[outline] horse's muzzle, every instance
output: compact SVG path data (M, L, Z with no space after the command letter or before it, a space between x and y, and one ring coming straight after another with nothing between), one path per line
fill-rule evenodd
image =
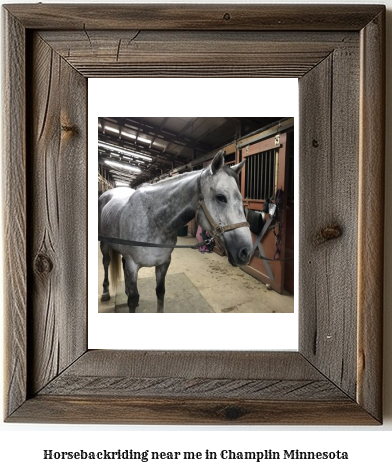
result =
M246 247L243 247L238 254L238 257L239 265L245 265L249 263L251 258L251 250Z
M233 255L229 250L228 255L228 257L229 261L232 266L238 266L247 265L250 261L252 253L251 251L252 250L247 247L242 247L238 252Z

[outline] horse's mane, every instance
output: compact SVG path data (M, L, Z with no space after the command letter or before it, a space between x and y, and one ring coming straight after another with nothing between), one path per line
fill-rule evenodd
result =
M195 175L202 172L204 170L194 170L196 171L191 171L187 172L174 176L162 179L153 184L147 183L142 184L140 187L146 186L148 185L153 186L157 186L161 184L163 184L175 182L180 179L182 179L187 176ZM225 165L220 169L225 172L229 175L229 176L234 178L237 182L238 184L238 177L237 173L229 166ZM204 168L207 169L209 168Z
M200 170L195 170L197 171L191 171L187 172L174 176L166 178L163 179L158 181L155 183L151 184L151 186L157 186L163 184L175 182L179 180L192 175L197 175L195 174L200 173Z

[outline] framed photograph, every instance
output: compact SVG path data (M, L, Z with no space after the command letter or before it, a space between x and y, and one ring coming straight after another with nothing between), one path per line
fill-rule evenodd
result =
M3 153L5 298L4 305L6 331L5 418L8 422L43 423L369 425L382 424L382 317L385 102L385 6L378 5L80 5L3 5L4 29L4 136ZM299 91L299 166L298 351L162 350L113 350L88 348L88 310L87 173L90 164L87 158L87 95L89 78L124 78L297 78ZM240 99L241 91L235 90L228 101Z
M298 318L294 311L294 241L294 223L298 199L294 197L298 173L294 158L295 126L298 122L298 80L294 78L95 78L89 80L88 94L89 144L89 288L88 347L101 349L230 350L297 350ZM245 268L257 276L249 275L237 266L231 266L221 247L182 248L197 245L199 230L195 219L187 218L187 226L177 231L177 247L172 253L167 276L163 315L157 312L155 267L141 267L138 273L137 288L140 295L136 313L143 313L136 318L130 317L122 274L115 293L109 264L110 298L102 301L104 274L101 248L96 252L98 213L96 169L90 164L97 162L99 170L99 195L109 188L131 182L132 189L146 181L154 186L144 186L142 191L156 192L157 186L168 186L193 174L197 177L206 172L211 159L221 150L225 152L224 162L230 167L246 159L239 181L242 196L241 209L244 204L249 219L259 217L266 197L274 196L279 188L287 197L274 221L265 220L262 227L267 226L257 247L257 253ZM278 222L288 222L277 247L276 234ZM282 261L261 260L259 251L272 260L278 247ZM241 90L241 101L227 101L233 90ZM255 242L262 229L256 229L258 221L254 221L249 229L254 235ZM151 241L151 225L143 239ZM146 100L154 90L154 100ZM249 332L248 327L257 327L257 331ZM273 283L277 291L269 291ZM131 110L135 117L126 117ZM239 316L242 322L241 328L237 323ZM162 199L157 199L158 210ZM181 206L184 200L176 199Z

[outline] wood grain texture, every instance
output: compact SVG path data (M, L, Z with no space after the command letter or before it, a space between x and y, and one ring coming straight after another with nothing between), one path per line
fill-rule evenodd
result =
M36 34L31 39L32 51L31 98L32 102L31 129L31 156L28 164L29 182L28 222L30 239L29 248L30 307L31 311L29 345L33 362L30 366L29 389L33 395L86 350L86 331L85 322L87 315L86 290L86 239L87 233L86 184L87 176L86 139L86 80L72 68L46 44Z
M278 378L292 380L324 380L323 375L309 363L299 352L256 352L230 351L226 352L218 351L129 351L107 350L90 350L79 359L67 370L67 375L77 376L130 377L182 377L229 378Z
M383 11L361 31L361 52L360 132L360 160L359 193L360 209L365 209L371 202L373 210L368 217L363 211L359 216L359 233L358 256L359 263L358 286L358 373L357 400L378 419L382 419L382 320L380 316L383 311L383 260L379 258L383 251L384 219L384 160L379 157L385 157L385 127L383 126L385 118L385 12Z
M75 68L86 77L136 77L145 75L166 76L176 75L197 77L207 74L211 76L239 76L247 72L253 76L276 77L299 77L305 74L343 42L348 45L357 40L357 33L339 32L328 35L310 32L294 32L284 35L280 32L255 32L187 31L107 31L85 30L80 32L44 31L39 34L46 42Z
M328 380L321 381L307 380L249 379L209 379L205 377L161 377L157 378L145 377L129 378L125 377L79 376L73 376L61 375L41 391L39 395L95 396L98 391L103 396L140 398L140 397L184 399L197 397L203 399L225 398L232 400L240 399L265 400L346 400L346 395Z
M59 417L64 420L74 419L91 420L98 419L102 422L109 422L176 423L274 423L286 424L295 423L317 424L321 421L337 424L344 423L342 416L349 416L352 423L374 424L375 420L367 415L356 403L311 365L300 353L270 352L210 352L120 351L94 350L87 353L40 391L37 398L46 401L52 408L43 417ZM130 407L125 416L124 407ZM105 408L105 401L111 405ZM18 414L23 417L23 410Z
M185 5L146 5L80 4L76 5L68 4L57 5L39 4L18 4L5 6L11 13L18 17L26 28L37 29L67 29L71 30L96 29L109 30L113 29L205 30L217 30L250 31L254 30L315 31L357 31L368 23L380 10L380 6L362 5L326 5L250 5Z
M354 399L356 391L356 356L357 284L356 277L357 271L358 193L358 125L357 121L359 102L359 51L342 47L337 49L300 81L301 124L300 137L300 252L300 350L313 364ZM338 238L325 241L319 238L324 228L336 226L340 231Z
M25 182L26 152L25 51L25 31L19 22L5 11L3 18L4 25L3 56L3 98L2 123L3 127L2 170L4 260L4 299L6 364L4 385L5 389L5 416L8 416L26 400L27 369L26 358L27 335L26 324L27 293L26 264L26 197Z
M301 354L293 352L259 352L177 351L173 352L161 351L121 351L96 350L87 352L70 367L40 391L40 395L70 395L77 396L94 395L98 391L100 395L111 396L145 398L196 398L209 399L218 398L260 400L344 400L346 395L306 361Z
M77 423L92 424L96 423L137 424L148 424L152 425L167 424L239 425L268 425L272 424L287 425L373 425L378 423L368 413L352 400L347 399L340 401L314 401L250 400L246 399L232 400L224 399L204 400L199 398L191 399L154 399L98 396L75 397L71 396L38 396L24 404L9 421L13 422L56 423Z

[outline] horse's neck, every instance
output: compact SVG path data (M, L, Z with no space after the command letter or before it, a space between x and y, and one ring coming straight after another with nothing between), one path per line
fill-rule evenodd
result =
M199 199L198 186L199 173L188 173L160 185L162 193L159 202L157 202L157 217L159 225L166 228L170 232L174 231L180 227L184 226L195 217L197 205Z

